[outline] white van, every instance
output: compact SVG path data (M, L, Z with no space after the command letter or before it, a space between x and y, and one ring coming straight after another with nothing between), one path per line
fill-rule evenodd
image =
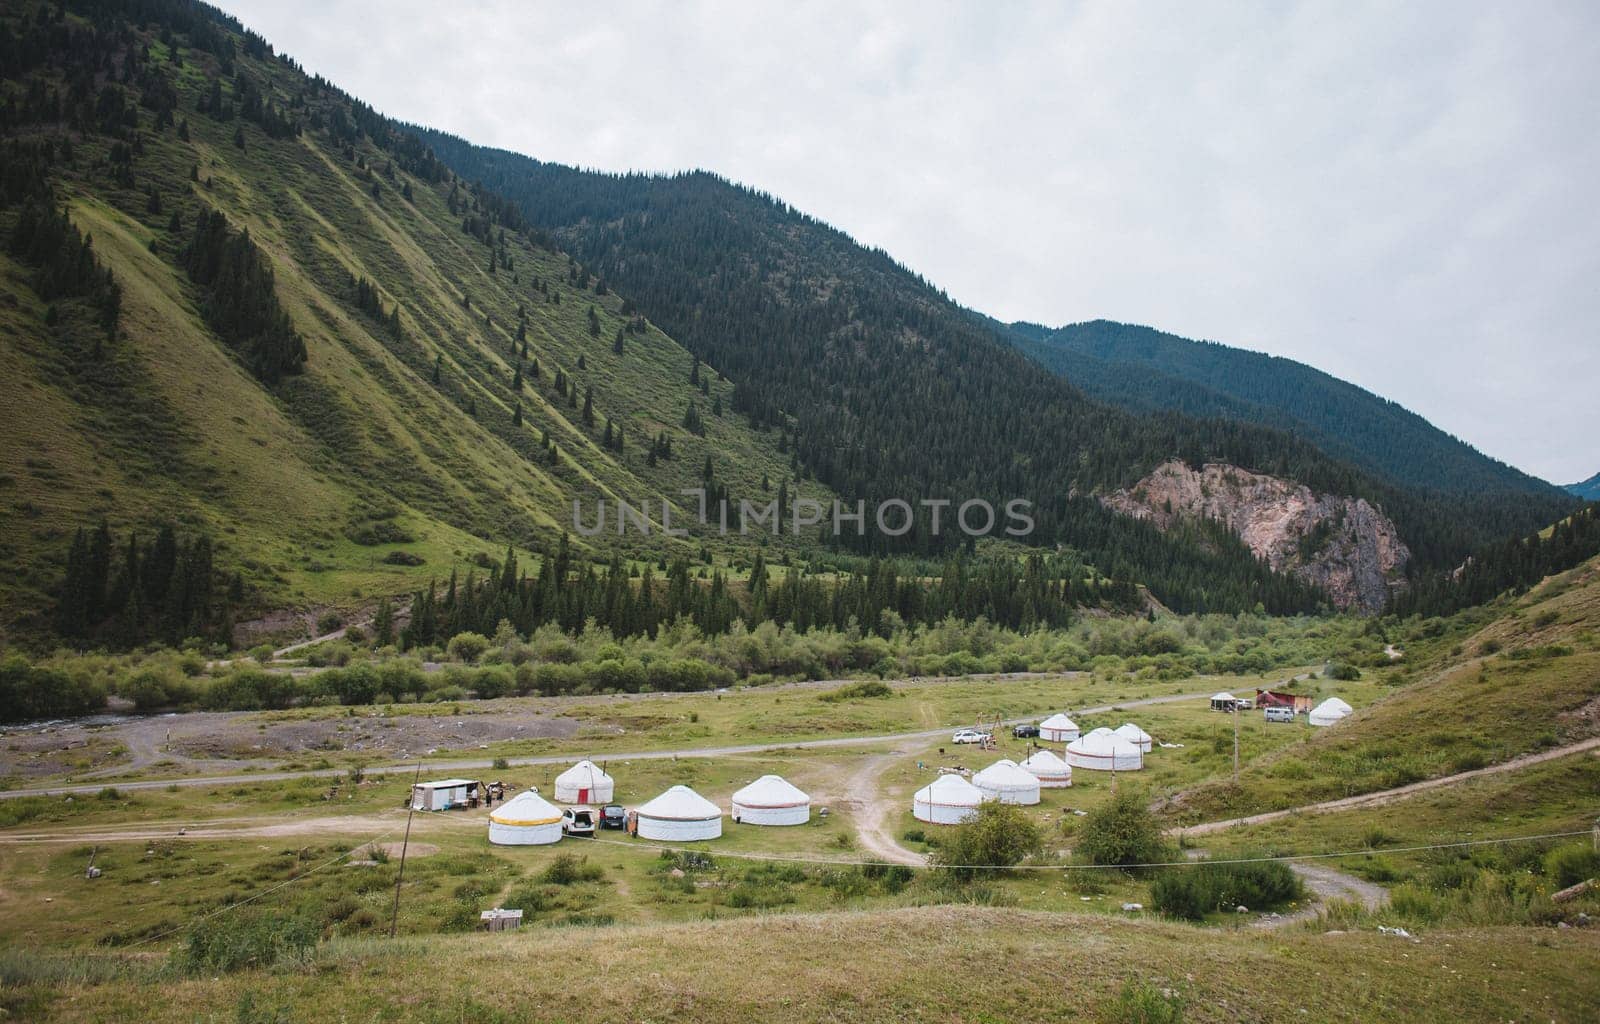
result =
M1264 718L1267 723L1293 723L1296 716L1293 708L1284 706L1269 706L1264 709Z

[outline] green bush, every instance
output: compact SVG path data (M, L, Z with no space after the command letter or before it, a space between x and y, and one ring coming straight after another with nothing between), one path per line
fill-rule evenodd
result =
M1181 1024L1184 1018L1184 1004L1180 996L1167 993L1147 982L1137 982L1130 978L1126 980L1118 995L1102 1002L1098 1009L1097 1018L1103 1024Z
M1107 866L1128 866L1163 862L1172 859L1173 854L1143 792L1124 787L1111 799L1093 810L1084 818L1077 832L1076 854L1088 863Z
M1039 852L1042 847L1042 835L1036 823L1018 806L992 801L981 804L975 816L955 827L930 857L930 863L959 878L969 879L983 867L1008 868Z
M819 699L834 703L852 700L886 698L892 696L894 692L890 686L878 680L869 680L847 685L819 695Z
M1587 844L1574 844L1551 850L1546 856L1543 864L1545 873L1554 883L1557 889L1564 889L1592 878L1600 877L1600 853Z
M192 974L225 973L251 968L267 968L279 963L303 960L316 945L320 928L316 923L304 917L261 911L226 911L190 927L184 944L175 954L179 967Z
M1200 920L1210 913L1244 906L1254 910L1273 910L1304 896L1298 879L1286 864L1279 862L1266 862L1243 864L1210 864L1202 862L1193 867L1166 868L1152 883L1151 898L1154 909L1165 916L1194 921Z
M558 885L568 885L583 882L599 881L604 875L604 870L600 866L589 864L586 858L571 854L559 854L538 876L543 883Z

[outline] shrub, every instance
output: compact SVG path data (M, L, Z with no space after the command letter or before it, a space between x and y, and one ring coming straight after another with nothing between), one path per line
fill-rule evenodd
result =
M498 757L493 760L492 766L494 770L507 770L509 767L509 763L507 759L503 757Z
M1324 673L1325 678L1343 681L1359 680L1361 676L1360 670L1352 664L1340 662L1331 662L1326 666Z
M543 883L558 885L568 885L580 882L598 881L603 877L604 871L600 866L588 864L586 857L581 857L571 854L560 854L538 876Z
M1286 864L1279 862L1261 862L1246 864L1199 864L1194 867L1167 868L1153 881L1151 893L1152 905L1159 914L1186 920L1201 920L1211 912L1243 906L1256 910L1272 910L1304 895L1298 879Z
M1595 877L1600 877L1600 853L1589 846L1576 844L1557 848L1547 854L1544 861L1544 871L1558 889L1563 889Z
M1176 994L1169 994L1147 982L1136 982L1131 978L1126 980L1118 995L1106 1000L1100 1005L1097 1019L1105 1024L1182 1024L1184 1006L1181 997Z
M481 634L472 632L461 632L451 638L447 646L447 651L452 658L467 664L474 664L489 647L489 640Z
M887 698L893 695L893 688L878 680L868 680L841 687L819 695L819 699L828 702L841 702L850 700Z
M1076 848L1077 854L1089 863L1110 866L1126 866L1162 862L1171 858L1172 852L1142 792L1124 788L1113 798L1092 811L1083 819Z
M975 816L955 827L930 858L931 863L962 879L968 879L982 866L1001 868L1012 867L1042 849L1042 835L1036 823L1017 806L995 802L987 802L980 805Z
M315 923L306 918L262 912L234 911L199 921L189 930L184 945L174 954L181 968L191 973L226 973L244 969L270 967L282 961L301 960L315 947L319 930Z

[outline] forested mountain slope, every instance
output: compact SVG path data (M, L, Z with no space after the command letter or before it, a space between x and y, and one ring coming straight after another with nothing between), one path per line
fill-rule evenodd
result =
M672 498L682 525L690 513L678 490L703 483L706 465L734 497L775 493L789 466L778 437L731 413L732 387L539 233L525 230L513 207L460 181L417 143L326 82L312 79L211 8L168 0L130 5L78 1L59 7L6 0L0 13L0 434L0 599L6 624L49 615L73 531L108 519L113 539L87 557L117 561L131 531L150 544L160 522L176 523L176 544L145 554L238 576L244 604L258 608L359 601L363 595L397 594L510 544L550 551L571 523L573 497ZM630 537L587 547L595 555L696 553L703 541Z
M1491 499L1506 503L1507 530L1528 528L1559 516L1565 500L1557 488L1485 455L1402 406L1302 363L1211 342L1194 341L1141 326L1099 320L1052 329L1033 324L1007 324L1014 345L1094 396L1137 410L1177 410L1196 416L1217 416L1284 429L1306 438L1325 451L1402 486L1473 495L1484 505Z
M1583 482L1567 485L1565 489L1570 493L1586 501L1600 501L1600 472Z
M1477 543L1551 519L1566 500L1523 491L1516 499L1466 497L1388 481L1319 450L1310 440L1262 425L1232 409L1207 409L1203 419L1165 408L1134 413L1091 398L1064 381L1050 378L1006 340L1004 329L975 316L895 262L778 201L704 173L661 176L595 174L477 146L440 133L417 130L447 164L518 202L527 216L636 298L645 310L694 351L722 366L737 384L736 404L760 420L793 429L803 466L844 494L1023 495L1040 503L1039 539L1077 544L1101 565L1118 561L1162 590L1163 561L1184 557L1100 509L1087 495L1128 485L1171 457L1196 465L1213 460L1293 480L1323 493L1367 497L1395 518L1421 567L1453 564Z

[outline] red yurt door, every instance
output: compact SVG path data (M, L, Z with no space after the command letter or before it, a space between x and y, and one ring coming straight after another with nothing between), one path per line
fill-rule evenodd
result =
M587 788L581 788L578 792L578 803L585 804L589 802L589 794L590 790Z

